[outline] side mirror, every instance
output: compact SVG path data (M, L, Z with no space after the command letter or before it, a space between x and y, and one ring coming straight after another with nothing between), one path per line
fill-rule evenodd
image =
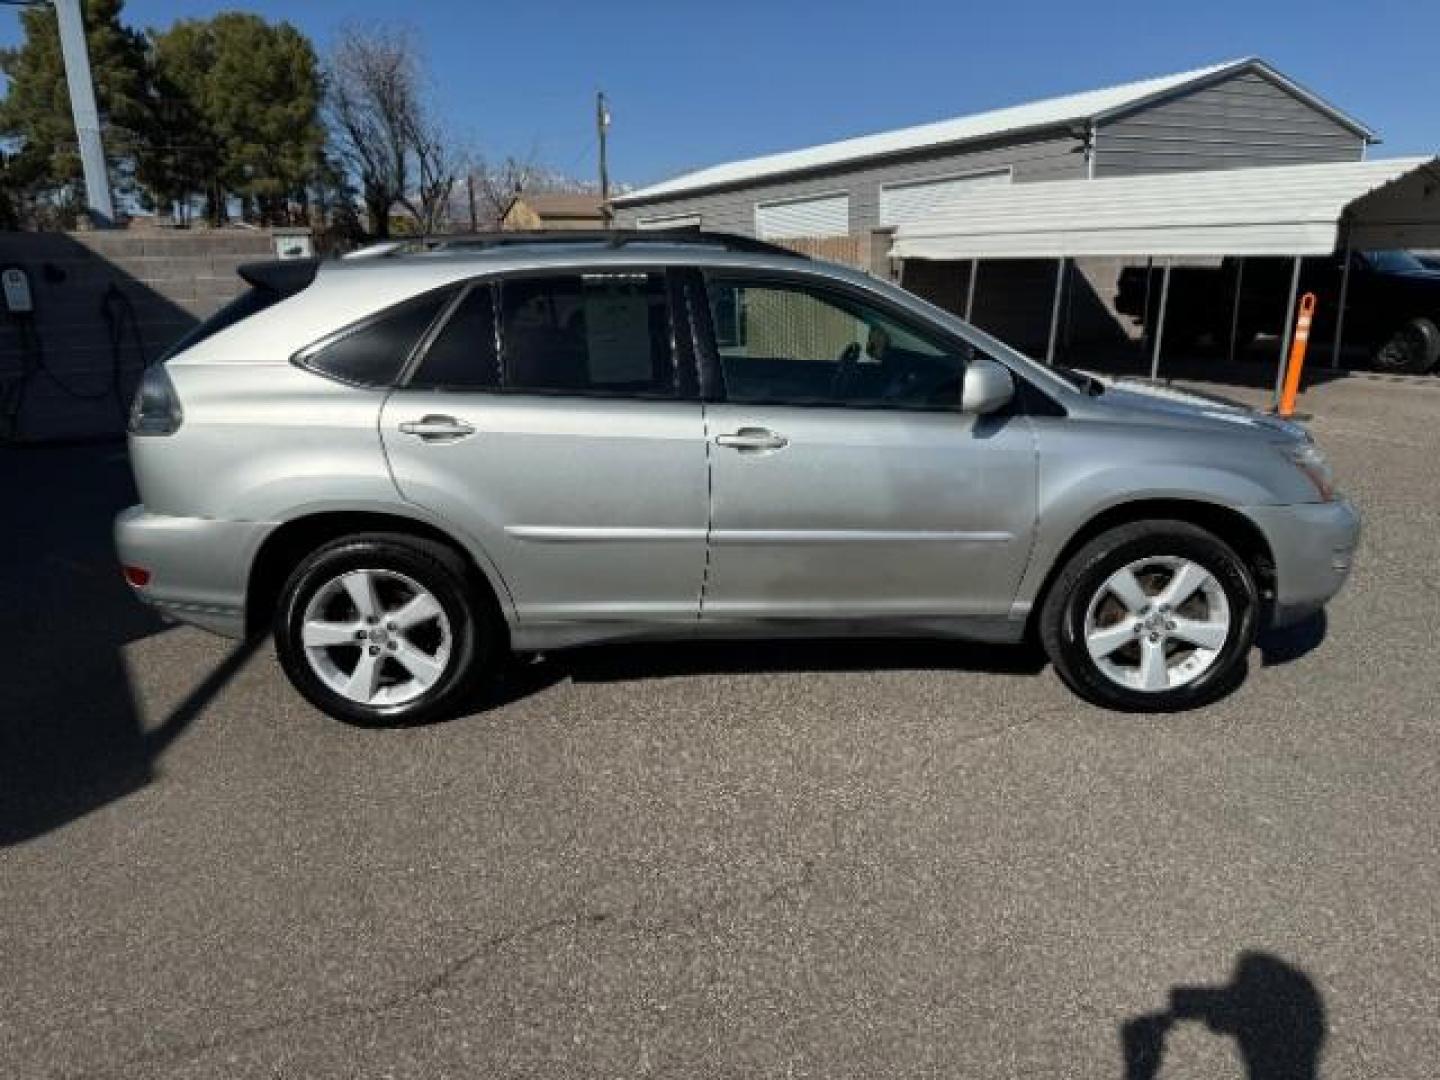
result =
M966 414L981 415L991 414L1005 407L1013 398L1015 391L1014 378L1006 367L984 356L976 355L968 362L963 379L961 397L961 411Z

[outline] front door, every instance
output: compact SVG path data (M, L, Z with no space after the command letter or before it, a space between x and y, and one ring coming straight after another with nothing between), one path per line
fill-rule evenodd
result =
M710 549L701 624L753 619L900 620L922 626L927 619L1006 616L1027 560L1036 509L1036 452L1030 424L1021 413L977 418L960 413L960 383L971 346L926 329L905 314L853 291L800 275L752 277L726 274L708 278L714 356L724 399L705 406L712 467Z
M512 596L521 626L572 626L578 639L624 632L633 624L672 623L694 626L704 571L708 479L702 417L688 356L675 356L669 296L664 272L542 274L471 285L420 358L406 385L392 393L383 410L380 430L401 494L471 533L495 563Z

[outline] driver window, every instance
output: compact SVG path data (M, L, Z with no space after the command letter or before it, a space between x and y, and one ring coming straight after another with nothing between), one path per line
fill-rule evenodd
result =
M727 400L736 403L818 405L949 410L959 407L961 379L968 354L946 345L845 294L806 285L769 281L752 283L717 278L708 284L713 323Z

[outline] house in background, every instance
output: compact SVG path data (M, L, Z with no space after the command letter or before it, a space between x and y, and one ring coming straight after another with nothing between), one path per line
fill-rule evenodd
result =
M597 229L606 227L606 219L601 198L598 194L549 192L516 195L500 219L501 230L514 231Z

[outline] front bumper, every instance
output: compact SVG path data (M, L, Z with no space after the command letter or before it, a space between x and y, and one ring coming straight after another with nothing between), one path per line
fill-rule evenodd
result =
M1355 505L1344 499L1328 503L1251 507L1244 511L1266 536L1274 558L1276 582L1270 626L1292 625L1321 609L1343 587L1350 573L1361 535L1361 519Z
M151 514L143 505L131 507L117 515L114 528L117 552L122 565L141 568L149 572L149 581L134 590L140 598L175 617L228 637L239 638L245 635L245 597L250 565L265 536L275 527L273 523L235 522Z

